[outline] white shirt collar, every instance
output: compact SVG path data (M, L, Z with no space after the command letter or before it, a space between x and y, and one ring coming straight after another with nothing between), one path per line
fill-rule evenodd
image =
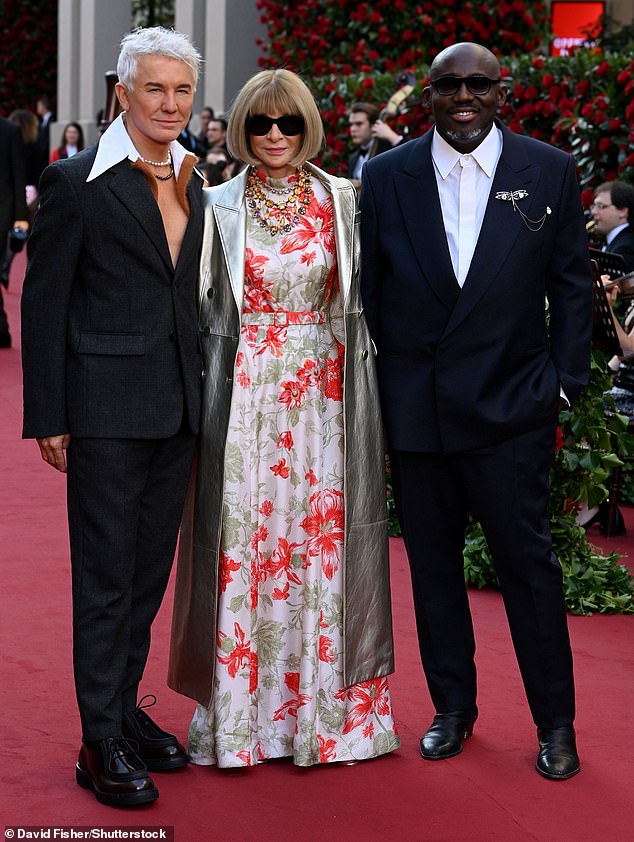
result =
M609 244L614 240L619 233L629 227L629 222L626 222L612 229L606 236L606 243Z
M141 156L134 145L124 125L122 113L113 121L100 139L94 163L87 179L87 183L97 178L116 164L127 158L133 163ZM172 158L176 178L178 178L181 165L186 156L191 155L197 160L197 156L187 150L175 140L168 145Z
M502 146L502 132L494 125L485 138L470 154L490 179L493 175L498 162ZM438 132L434 127L431 154L437 169L444 181L463 154L454 149Z

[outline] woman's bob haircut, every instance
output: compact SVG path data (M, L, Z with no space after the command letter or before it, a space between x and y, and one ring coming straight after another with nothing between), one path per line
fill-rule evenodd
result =
M307 86L298 75L285 69L261 71L247 81L236 97L230 109L226 142L230 155L256 167L260 162L252 153L246 126L249 117L259 114L275 116L290 115L298 115L304 118L305 128L298 154L290 163L294 166L298 166L316 156L321 150L324 144L324 133L322 121L313 96Z

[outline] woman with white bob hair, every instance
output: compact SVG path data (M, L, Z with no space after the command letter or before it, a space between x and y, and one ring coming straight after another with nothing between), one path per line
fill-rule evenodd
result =
M200 702L190 726L189 751L194 762L235 768L286 756L301 766L332 762L350 763L387 753L398 747L386 677L393 669L383 442L372 345L360 304L358 220L355 190L347 179L333 177L308 162L323 148L323 125L311 92L297 75L282 69L259 72L240 90L230 113L227 141L230 153L250 165L228 183L206 190L199 309L204 371L202 430L197 467L188 496L181 535L169 675L170 686Z

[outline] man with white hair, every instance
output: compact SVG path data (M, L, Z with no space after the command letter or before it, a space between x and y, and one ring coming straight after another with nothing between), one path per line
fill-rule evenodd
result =
M41 203L29 247L29 262L23 297L24 437L37 439L43 460L66 474L73 588L74 671L83 739L75 772L78 784L93 791L100 802L116 807L155 801L159 794L149 772L182 768L190 760L175 736L159 728L136 698L149 650L151 624L159 608L170 572L199 423L201 369L197 335L196 287L202 231L201 178L193 169L196 159L175 141L189 121L201 56L184 35L155 26L125 35L121 44L116 91L123 110L95 147L48 167L41 180Z

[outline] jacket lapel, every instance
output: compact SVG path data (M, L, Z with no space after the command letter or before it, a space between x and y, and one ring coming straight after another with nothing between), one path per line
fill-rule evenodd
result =
M244 275L246 244L246 208L244 202L244 195L249 167L228 183L214 204L213 211L222 246L230 282L237 308L241 313L244 289Z
M199 249L202 226L202 205L201 192L196 181L201 178L194 170L186 189L190 209L188 221L175 270L175 277L186 267L192 256L197 257Z
M171 258L160 211L142 173L131 169L125 160L111 169L111 177L108 186L144 230L163 263L172 275L173 269Z
M467 277L455 308L449 321L444 336L455 330L471 311L499 273L525 224L519 212L515 211L511 202L494 198L498 192L525 189L529 196L517 202L523 213L530 218L539 218L546 210L534 205L536 188L540 178L540 168L531 165L523 147L511 131L496 121L503 134L503 149L494 177L481 229Z
M432 130L417 141L412 141L412 152L408 164L403 171L394 174L396 196L400 205L405 228L423 276L437 297L447 309L452 310L461 292L454 273L446 237L431 150Z

